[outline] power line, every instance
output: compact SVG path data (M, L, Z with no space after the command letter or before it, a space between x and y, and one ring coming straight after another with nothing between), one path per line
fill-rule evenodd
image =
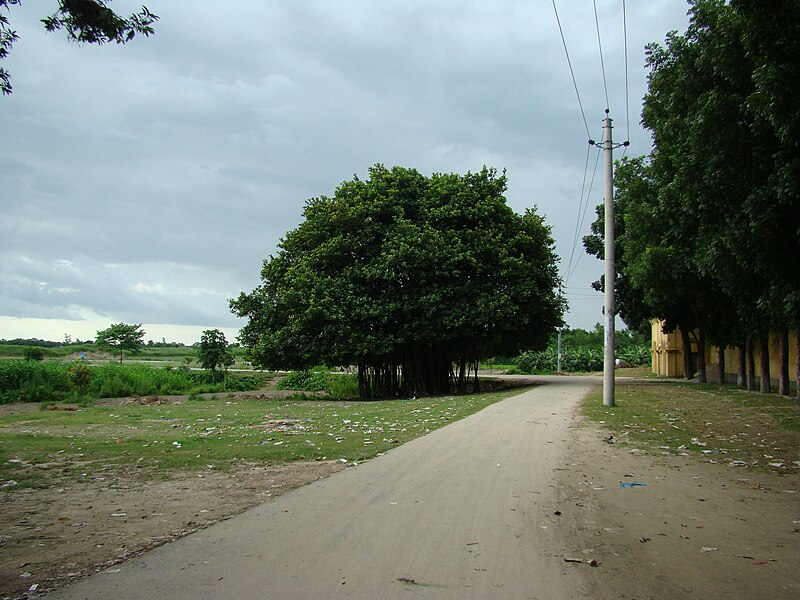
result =
M626 8L625 0L622 0L623 16L623 26L624 48L625 80L625 95L626 113L627 135L626 140L630 142L630 119L629 96L628 71L628 58L627 35Z
M601 67L606 101L606 112L610 111L607 83L604 65L604 60L600 32L598 16L597 11L596 0L593 0L594 12L599 50L600 54Z
M590 136L588 125L578 89L573 68L571 62L564 35L557 9L555 0L552 0L553 7L563 45L573 84L576 94L579 106L588 139Z
M594 167L588 190L586 191L585 198L582 189L581 200L579 204L579 210L578 214L579 220L576 231L580 230L583 226L587 210L588 210L589 201L601 153L598 148ZM568 270L566 281L568 281L577 269L581 259L585 253L580 253L571 269ZM573 246L573 254L577 244L577 239Z
M580 218L582 210L585 186L588 172L589 157L591 149L591 146L587 145L587 150L583 175L579 205L576 215L576 221L571 251L566 270L568 276L572 267L572 263L576 249L580 228Z

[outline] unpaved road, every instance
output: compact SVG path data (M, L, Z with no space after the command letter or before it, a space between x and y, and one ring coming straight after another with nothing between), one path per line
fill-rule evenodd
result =
M563 562L563 541L557 537L557 474L568 452L568 430L576 403L597 380L572 378L553 382L491 406L477 414L408 443L380 457L294 491L275 500L48 595L48 599L257 598L282 599L335 598L365 599L418 598L570 599L588 597L572 565Z

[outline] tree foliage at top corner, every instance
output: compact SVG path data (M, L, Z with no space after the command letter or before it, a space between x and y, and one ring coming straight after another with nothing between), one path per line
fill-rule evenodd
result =
M64 30L70 40L81 43L100 44L111 42L122 44L129 42L138 34L148 37L156 32L152 25L160 18L151 12L146 6L142 6L140 12L131 14L127 19L122 17L109 7L110 0L59 0L57 9L53 14L42 19L45 29L49 32ZM16 31L12 30L7 15L0 13L0 60L5 58L18 38ZM0 66L0 90L4 95L12 93L11 74ZM21 0L0 0L0 9L22 4Z
M255 364L271 369L303 369L317 364L358 365L362 397L451 392L463 378L464 365L495 354L513 355L521 349L545 346L552 330L562 323L563 305L555 291L559 283L550 229L533 209L517 215L505 202L506 177L486 168L479 173L422 175L413 169L375 165L364 182L357 177L342 183L331 197L313 198L306 203L303 223L280 242L278 254L264 261L259 288L230 302L234 313L250 320L239 335ZM458 377L453 371L453 365L460 365Z

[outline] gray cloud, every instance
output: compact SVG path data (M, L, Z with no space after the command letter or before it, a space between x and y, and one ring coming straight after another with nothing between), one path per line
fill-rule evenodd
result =
M13 73L14 95L1 99L0 124L5 142L0 150L0 237L0 315L33 318L122 320L140 322L236 327L226 299L257 285L261 261L274 251L281 235L298 224L307 198L332 193L338 184L378 162L415 167L424 173L475 170L485 164L509 171L509 203L518 211L536 204L552 226L564 264L572 254L587 138L550 3L513 1L493 3L457 1L378 3L365 0L225 3L173 0L147 4L160 18L156 36L123 46L81 47L42 29L40 7L28 2L8 13L21 38L3 65ZM685 25L686 6L678 0L628 4L631 154L647 153L649 138L637 125L644 85L643 45ZM561 2L559 9L592 135L598 136L605 102L591 5ZM627 136L620 3L599 3L611 107L618 140ZM600 319L600 301L576 297L568 320L575 326L590 327ZM584 257L568 285L585 289L602 269L595 260ZM585 235L603 191L598 178L580 235ZM134 11L138 3L118 0L112 4L122 13Z

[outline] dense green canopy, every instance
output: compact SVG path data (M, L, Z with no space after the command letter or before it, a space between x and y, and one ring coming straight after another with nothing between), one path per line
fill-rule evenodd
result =
M619 163L617 173L617 203L621 233L617 241L621 274L617 291L645 304L621 303L624 318L633 317L634 326L644 315L664 319L668 329L698 330L698 377L705 378L702 361L705 335L719 346L748 346L755 336L762 345L762 390L769 391L768 333L778 332L781 357L780 391L788 394L788 329L800 330L800 199L800 114L796 91L800 73L800 4L795 0L777 0L771 4L752 0L690 0L690 24L685 34L668 33L665 45L651 44L647 47L648 90L643 103L642 123L653 135L653 150L649 157ZM584 245L597 255L602 234L597 222Z
M263 262L262 285L230 302L235 313L250 320L239 335L255 363L266 368L303 369L317 364L358 366L363 397L451 392L465 388L471 366L482 356L513 355L521 349L544 347L552 330L561 324L563 305L555 291L559 283L550 229L532 209L520 216L505 204L506 178L489 169L473 174L435 174L428 178L409 168L374 166L365 182L355 178L340 185L333 196L308 200L302 224L283 238L278 254Z

